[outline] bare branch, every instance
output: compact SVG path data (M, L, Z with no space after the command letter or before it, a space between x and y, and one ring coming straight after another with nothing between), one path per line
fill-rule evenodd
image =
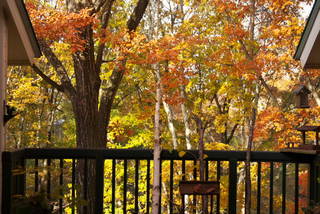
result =
M62 63L54 53L52 50L44 40L39 40L40 48L42 52L46 57L50 64L53 66L61 80L61 84L64 88L65 89L64 91L70 95L72 95L76 93L76 91L72 84L70 79L65 68Z
M104 15L103 14L102 21L102 29L105 29L108 25L111 13L113 2L114 4L114 0L107 0L103 6L100 7L104 7L101 9ZM96 64L96 68L97 70L100 69L102 62L103 54L105 49L105 45L104 43L100 43L97 51Z
M234 135L234 134L236 130L239 125L238 123L234 125L232 129L228 138L227 139L227 144L229 144Z
M240 39L239 41L243 50L244 51L247 58L251 60L252 60L252 57L247 49L247 48L244 42L242 42L244 41Z
M222 108L219 101L217 94L214 94L214 99L218 108L219 113L221 114L222 112Z
M270 96L274 104L278 107L280 106L280 105L276 97L267 83L261 75L258 75L258 77L264 88L266 89Z
M32 66L33 69L42 79L53 87L57 89L58 91L63 92L64 92L64 90L62 86L56 82L54 81L37 67L34 63Z
M139 24L144 14L146 9L149 2L149 0L139 0L136 6L127 23L128 30L131 31L135 31Z
M113 71L110 78L108 83L108 87L104 89L102 93L99 111L101 115L101 119L106 120L107 120L107 124L108 124L110 117L110 111L106 110L108 109L111 109L113 102L121 81L125 72L123 69L119 69L119 67L114 70ZM126 62L124 60L123 65L124 66Z
M117 59L112 59L108 60L102 60L102 63L108 63L113 62Z

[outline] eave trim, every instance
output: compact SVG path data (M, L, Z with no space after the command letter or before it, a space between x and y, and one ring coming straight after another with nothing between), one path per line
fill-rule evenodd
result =
M301 56L311 32L312 29L318 14L320 7L320 0L316 0L316 1L314 4L310 14L303 32L296 50L294 57L294 59L298 60L302 57Z
M23 0L15 0L17 6L19 11L24 25L30 41L32 48L34 52L34 56L37 58L41 57L42 54L41 53L38 41L35 33L29 16L24 3Z

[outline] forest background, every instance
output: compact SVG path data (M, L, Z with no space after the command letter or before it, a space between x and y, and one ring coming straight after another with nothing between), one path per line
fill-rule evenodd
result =
M305 6L314 3L310 0L206 0L198 1L186 0L144 1L36 0L27 0L26 5L44 56L32 68L22 67L11 67L8 74L8 85L7 98L9 105L16 107L19 114L7 124L7 148L13 150L27 147L48 148L60 147L152 149L155 139L160 142L163 149L176 150L197 149L200 138L205 142L205 149L220 150L246 150L249 142L253 142L252 150L277 151L288 142L301 143L300 134L293 129L303 125L319 125L320 107L320 73L316 70L302 70L299 63L292 58L305 25ZM295 109L292 91L300 84L304 84L311 90L310 109ZM158 113L158 122L154 118ZM155 126L159 132L154 132Z
M220 0L204 1L162 1L158 6L149 4L137 30L129 36L126 23L135 2L116 1L112 4L109 25L103 30L96 15L90 12L90 5L76 12L69 12L64 1L41 1L29 0L27 4L38 38L46 41L62 64L71 83L76 85L76 78L73 57L78 52L82 52L85 42L76 34L87 25L93 25L93 43L106 45L101 65L100 79L103 83L99 92L102 97L103 88L107 88L114 68L125 59L124 74L115 97L108 126L108 137L103 144L109 148L152 148L154 135L155 92L157 80L155 73L160 71L162 96L161 115L161 135L163 148L172 149L196 149L198 140L197 123L200 120L208 125L205 134L206 149L212 149L220 147L237 150L246 149L250 117L253 108L257 108L257 120L254 137L254 150L276 150L287 142L300 142L300 135L293 128L306 124L317 124L320 100L319 89L319 71L301 71L300 64L292 59L305 24L303 3L311 4L311 1L256 1L224 1ZM19 113L8 125L8 148L15 149L26 147L76 147L76 126L72 103L65 92L50 85L30 68L24 67L12 67L8 75L8 103L16 108ZM306 84L312 92L310 109L304 110L295 109L292 91L299 84ZM60 85L63 80L55 67L44 56L36 64L46 76ZM158 17L154 15L155 7L160 7ZM255 9L251 10L253 2Z

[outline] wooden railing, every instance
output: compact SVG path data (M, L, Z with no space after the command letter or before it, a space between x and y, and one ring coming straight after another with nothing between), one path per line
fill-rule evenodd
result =
M3 188L2 198L3 202L2 213L7 214L12 213L12 208L14 204L14 197L27 195L33 192L45 191L48 198L53 199L53 192L57 192L55 188L65 186L59 189L62 197L57 197L54 204L59 213L77 213L77 209L87 205L78 201L80 194L84 201L88 199L90 176L88 167L95 166L95 213L151 213L153 165L153 155L152 150L138 150L124 149L120 150L110 149L105 150L83 149L26 149L18 151L3 153ZM318 179L319 175L318 156L314 155L294 154L274 152L252 152L251 158L252 164L252 194L253 204L252 209L257 213L298 213L307 203L319 201L319 184ZM239 213L243 207L244 195L239 193L243 191L244 163L247 154L243 151L205 151L206 157L206 180L220 181L222 187L221 194L216 195L209 208L215 213ZM197 151L186 151L181 158L178 151L171 151L163 150L161 156L161 203L162 213L196 213L200 206L200 196L180 196L178 189L179 180L198 180L197 160L198 156ZM84 177L80 186L77 178L79 166L83 166ZM88 164L91 160L92 164Z

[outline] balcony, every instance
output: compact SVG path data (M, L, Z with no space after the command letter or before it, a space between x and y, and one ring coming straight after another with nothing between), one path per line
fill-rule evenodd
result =
M3 153L3 169L4 183L3 198L5 202L1 212L5 214L13 213L14 202L15 198L41 191L45 192L57 213L77 213L79 209L85 208L91 190L90 185L92 177L90 173L90 167L95 167L94 189L95 213L151 213L152 184L153 172L153 157L152 150L118 150L110 149L104 150L82 149L26 149L17 151ZM318 156L314 155L296 154L273 152L252 152L252 165L251 169L252 179L252 213L301 213L303 208L308 206L319 199L319 184L317 180L319 173ZM246 155L245 151L206 151L206 162L207 180L220 182L220 194L210 197L209 209L210 213L242 213L244 205L244 163ZM199 173L197 169L197 151L187 151L184 156L180 157L178 152L163 150L161 157L161 213L199 213L201 196L181 196L179 192L179 181L188 180L197 180ZM78 170L83 170L83 180L79 186Z

